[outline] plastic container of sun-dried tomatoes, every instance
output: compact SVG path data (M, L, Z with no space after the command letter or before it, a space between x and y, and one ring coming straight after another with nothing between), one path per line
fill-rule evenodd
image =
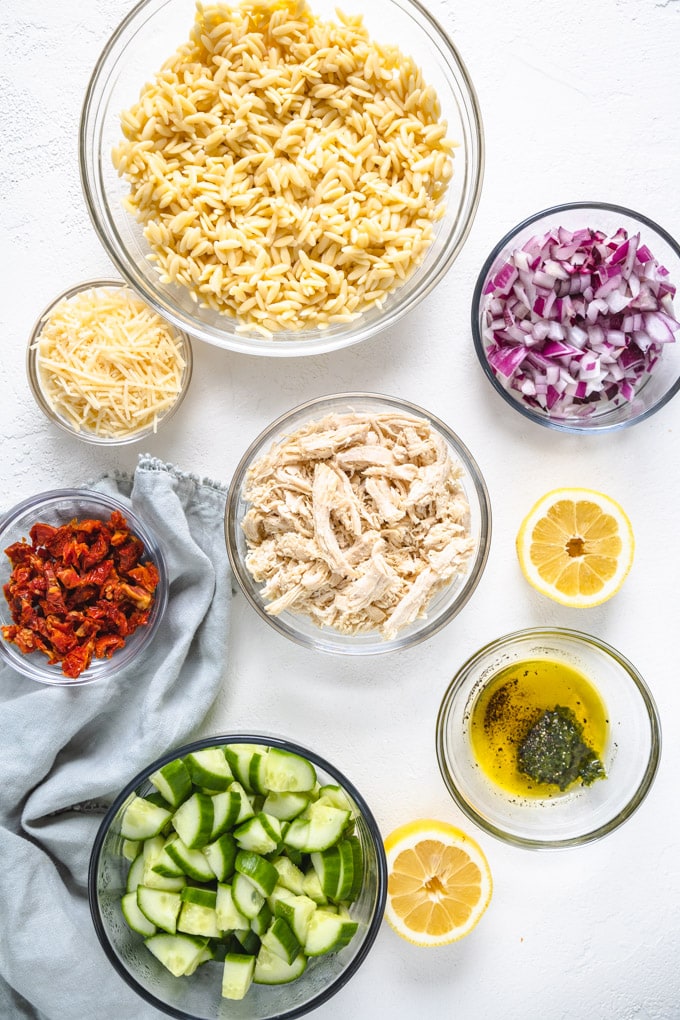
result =
M28 678L48 685L77 686L108 678L130 665L152 641L167 605L169 581L161 545L152 531L130 508L109 495L86 489L63 489L41 493L18 504L0 520L0 659Z

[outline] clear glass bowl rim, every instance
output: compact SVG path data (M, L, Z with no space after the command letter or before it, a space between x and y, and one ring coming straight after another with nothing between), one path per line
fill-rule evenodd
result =
M314 765L335 778L350 795L360 809L376 853L377 881L377 903L361 947L351 962L330 985L306 1005L271 1017L270 1020L290 1020L304 1015L327 1001L347 983L364 961L375 941L382 922L387 894L387 862L381 833L376 820L364 798L342 772L317 753L288 739L270 734L234 732L202 738L168 751L142 770L126 784L108 809L95 836L90 856L88 871L88 898L92 920L101 945L110 962L127 983L147 1002L179 1020L193 1020L192 1015L162 1002L140 985L121 963L112 949L98 910L97 874L100 854L110 827L122 804L155 771L174 759L205 748L230 743L257 743L290 751L308 758Z
M445 691L437 714L435 735L437 759L441 776L448 791L464 814L483 830L507 844L522 848L541 850L564 849L584 845L604 837L630 818L644 800L652 785L659 766L661 751L661 728L658 710L650 690L637 668L618 650L600 638L578 630L560 627L531 627L508 633L488 643L471 655L459 669ZM459 690L478 661L488 653L500 650L517 640L527 638L549 640L553 636L562 637L592 646L613 658L623 669L637 689L647 713L650 730L650 754L642 779L623 809L606 823L579 836L554 840L543 840L517 836L506 832L480 815L459 790L447 764L445 733L449 712Z
M23 500L0 517L0 535L28 510L35 510L37 514L47 504L69 499L81 499L100 504L108 510L118 510L126 517L132 532L143 540L146 553L158 569L159 577L153 614L132 654L122 662L116 660L116 653L109 659L103 661L103 668L93 676L89 667L76 680L46 673L45 666L22 658L10 658L5 649L5 640L0 638L0 657L16 671L35 681L49 686L72 688L106 679L132 663L138 654L149 645L164 615L169 597L169 579L167 565L161 544L156 535L134 510L109 494L86 488L65 488L47 491ZM127 648L123 647L119 651L124 655Z
M69 435L89 444L104 447L119 447L142 441L155 434L153 428L149 427L125 438L110 438L83 431L79 432L56 414L44 396L39 378L37 352L33 346L37 341L45 321L60 301L69 299L80 292L96 288L127 287L141 300L145 300L123 279L104 278L84 281L73 285L61 293L48 304L39 315L30 333L26 353L26 373L30 389L39 408L50 422ZM183 343L185 365L182 375L182 385L177 398L173 404L158 421L157 431L161 429L174 415L182 403L190 385L193 369L193 350L188 334L173 324L170 324ZM156 308L151 309L158 314L163 315Z
M257 340L243 337L233 329L226 330L220 340L206 330L199 321L178 312L142 278L124 248L112 235L108 214L100 208L98 155L88 152L88 139L92 131L100 104L98 91L107 71L108 62L129 26L140 18L145 9L154 3L162 5L168 0L140 0L116 27L99 55L86 89L81 110L78 136L79 168L81 187L92 225L110 259L128 284L165 319L180 331L187 331L197 339L230 350L257 356L294 357L327 353L359 343L389 328L415 307L434 289L456 260L470 233L480 201L485 168L485 145L483 123L478 97L464 61L443 26L419 0L387 0L402 10L416 13L414 20L425 22L425 32L435 35L448 64L455 67L459 86L465 93L465 111L469 117L469 127L477 157L475 165L466 150L471 183L467 195L467 213L458 241L451 246L447 240L446 257L437 260L407 300L396 301L391 309L375 321L363 326L361 317L349 324L346 332L329 339L322 334L311 340Z
M570 210L604 210L634 219L657 233L673 250L680 261L680 244L663 227L647 216L629 208L616 204L592 201L576 201L551 206L529 216L509 230L494 247L486 259L478 276L473 292L471 308L471 325L474 347L482 369L496 391L512 408L531 421L553 430L581 434L599 434L629 427L646 419L666 405L680 390L680 377L658 402L635 417L611 424L593 425L586 428L580 427L577 421L565 419L552 419L513 398L499 382L489 365L479 327L479 320L483 288L492 265L506 246L510 245L515 236L539 220Z
M491 504L488 490L479 466L467 447L453 430L435 415L418 405L404 399L373 392L352 391L323 395L304 402L281 415L263 430L249 445L234 470L228 491L225 512L225 532L228 556L233 573L244 596L260 617L279 633L304 647L331 654L350 655L376 655L414 646L436 634L462 610L474 593L484 572L490 551L492 528ZM479 504L481 522L479 544L470 573L456 600L437 617L429 621L416 633L386 641L372 649L335 648L331 651L318 646L313 639L281 623L279 619L268 614L251 594L247 571L236 551L235 531L238 526L236 508L242 483L249 465L258 449L265 450L275 434L293 417L309 410L311 419L314 409L329 402L346 403L358 400L371 400L401 408L429 421L440 431L459 456L471 479Z

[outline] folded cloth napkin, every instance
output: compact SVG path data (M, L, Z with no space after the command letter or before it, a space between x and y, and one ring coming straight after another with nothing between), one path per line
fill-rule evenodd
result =
M91 486L118 497L154 529L164 548L171 582L169 603L156 635L140 658L115 677L78 688L42 686L6 667L0 668L0 922L0 1019L5 1020L156 1020L163 1015L140 999L112 968L98 942L89 913L86 882L90 850L104 812L119 790L154 758L193 736L213 703L227 664L231 584L223 531L225 488L183 473L148 456L141 457L133 478L107 475Z

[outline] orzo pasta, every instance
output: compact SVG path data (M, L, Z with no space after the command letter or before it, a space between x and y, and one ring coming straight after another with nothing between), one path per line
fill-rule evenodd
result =
M163 282L185 285L197 302L237 318L239 327L269 334L284 330L311 330L346 321L384 301L422 259L433 237L433 224L444 214L443 199L452 171L452 148L434 89L426 84L416 63L397 48L372 41L360 17L338 16L338 22L318 20L303 0L247 0L241 6L199 5L190 37L142 90L138 103L121 115L124 139L113 152L115 166L131 187L125 204L141 223Z

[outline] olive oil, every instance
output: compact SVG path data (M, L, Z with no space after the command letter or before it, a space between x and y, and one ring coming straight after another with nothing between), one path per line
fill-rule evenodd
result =
M599 695L586 677L564 661L535 659L517 663L498 672L479 694L472 708L470 730L473 751L479 765L488 777L506 792L523 797L543 798L561 794L557 784L538 783L518 770L518 748L528 733L546 711L553 711L558 705L572 710L581 728L583 740L602 761L607 740L608 724L606 709Z

